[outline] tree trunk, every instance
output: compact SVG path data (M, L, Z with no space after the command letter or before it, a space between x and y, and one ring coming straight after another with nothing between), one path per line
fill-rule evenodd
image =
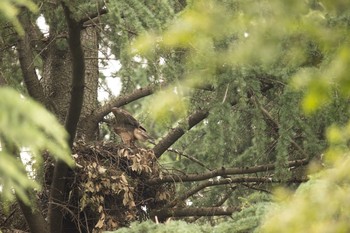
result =
M81 115L81 119L84 119L88 116L92 114L95 109L96 109L98 104L97 95L99 71L98 70L98 31L94 24L89 24L82 32L82 44L84 52L85 60L85 84L84 101L82 110ZM83 138L88 141L96 139L97 134L98 124L92 124L92 127L86 127L80 120L78 127L78 137Z
M45 94L50 100L54 108L54 113L61 123L63 124L66 116L69 103L71 80L71 75L72 71L71 64L71 59L69 55L69 51L68 46L60 40L52 42L48 47L46 55L43 61L43 76L42 81Z

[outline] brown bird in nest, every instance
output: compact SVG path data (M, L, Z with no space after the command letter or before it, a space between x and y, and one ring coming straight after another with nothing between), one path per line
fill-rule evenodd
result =
M115 116L115 120L113 125L113 129L121 138L124 144L128 145L126 146L131 146L131 145L135 146L134 142L138 140L142 141L146 141L146 140L151 138L147 133L145 128L141 126L139 122L128 112L125 110L116 107L112 107L112 111Z

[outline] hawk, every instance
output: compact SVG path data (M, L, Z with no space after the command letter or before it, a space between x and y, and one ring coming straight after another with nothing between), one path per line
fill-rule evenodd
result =
M139 122L128 112L125 110L116 107L112 107L112 111L115 116L115 120L113 125L113 129L117 135L118 134L121 138L123 142L123 143L129 146L134 145L134 142L138 140L143 141L147 141L145 140L150 139L150 137L147 133L145 128L141 126Z

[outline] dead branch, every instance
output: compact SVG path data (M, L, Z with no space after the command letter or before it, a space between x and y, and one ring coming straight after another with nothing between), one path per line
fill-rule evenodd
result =
M172 175L168 175L161 178L155 178L147 180L147 184L152 185L165 183L170 182L186 182L206 180L212 178L214 178L218 176L237 175L249 174L261 172L265 172L270 171L275 169L275 164L267 164L265 165L261 165L249 167L233 168L223 168L214 170L199 174L192 174L178 175L176 176ZM307 165L309 161L308 159L302 159L300 160L296 160L288 162L286 166L289 167L297 167ZM242 178L237 178L236 183L240 179L244 180L240 182L245 182L243 176Z

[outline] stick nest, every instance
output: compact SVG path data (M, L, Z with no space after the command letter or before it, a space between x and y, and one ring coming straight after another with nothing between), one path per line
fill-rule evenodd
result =
M87 144L80 142L75 145L73 152L73 156L76 162L76 166L73 172L75 174L70 179L69 209L68 214L74 215L74 222L89 231L100 232L106 230L114 230L122 226L126 226L131 222L137 220L141 221L147 219L150 210L159 208L168 202L169 198L174 195L174 184L168 184L156 185L151 187L146 185L145 181L151 178L160 177L164 174L152 150L137 147L129 148L111 143L101 143Z

